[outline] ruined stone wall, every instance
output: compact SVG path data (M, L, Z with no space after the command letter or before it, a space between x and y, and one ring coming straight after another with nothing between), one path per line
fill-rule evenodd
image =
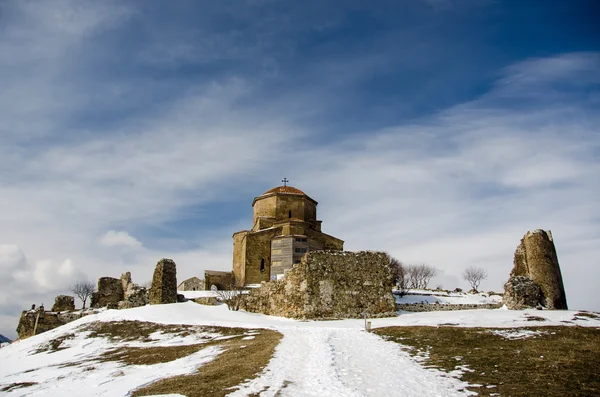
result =
M551 232L540 229L527 232L521 241L514 254L514 267L510 275L513 278L519 276L528 277L540 287L542 294L542 300L541 304L548 309L567 309L566 296L559 264Z
M75 310L74 296L63 295L59 295L55 297L55 302L52 308L52 311L55 312L67 311L71 311Z
M197 291L204 290L204 280L202 280L197 277L192 277L190 278L185 280L178 285L178 290L181 291Z
M123 283L121 279L109 277L102 277L98 279L97 292L94 292L91 297L91 307L96 308L104 307L113 308L117 308L120 301L122 301L124 296Z
M37 324L36 335L53 329L90 314L94 314L99 311L93 310L83 310L68 312L50 312L37 309L39 310L31 310L23 311L16 331L20 339L33 336L36 319L39 312L38 326Z
M392 270L386 253L372 252L313 251L308 253L302 260L289 271L283 280L265 283L259 288L251 291L242 304L244 309L248 311L300 319L323 319L360 318L366 309L371 317L395 316L395 302L391 292L392 288Z
M228 290L234 282L234 275L230 272L205 271L205 289L210 290L212 285L217 286L218 290Z
M489 304L439 304L417 303L408 303L404 304L396 304L396 309L401 310L413 312L449 311L462 310L485 309L497 309L502 307L503 303Z

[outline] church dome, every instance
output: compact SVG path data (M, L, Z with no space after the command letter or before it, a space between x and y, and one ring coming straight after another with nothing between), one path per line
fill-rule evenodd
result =
M298 189L291 186L278 186L263 193L262 195L265 195L273 193L286 193L291 194L306 195L305 193Z

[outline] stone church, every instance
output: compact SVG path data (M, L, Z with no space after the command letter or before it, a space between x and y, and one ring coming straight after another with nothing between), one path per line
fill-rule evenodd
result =
M251 230L243 230L233 234L233 272L236 284L240 286L259 283L280 278L309 251L316 250L343 250L343 241L320 231L322 221L317 220L317 202L300 190L291 186L283 185L270 190L253 199L253 225Z

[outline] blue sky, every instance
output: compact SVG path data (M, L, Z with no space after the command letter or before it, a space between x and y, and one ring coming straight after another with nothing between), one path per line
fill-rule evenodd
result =
M429 263L441 270L435 282L447 288L466 287L459 274L469 265L484 266L490 275L482 288L499 290L512 268L512 253L525 231L539 227L553 230L571 307L600 310L600 300L587 292L600 283L600 182L600 47L599 8L595 1L506 1L454 0L296 2L261 0L241 2L61 1L9 1L0 3L0 87L0 266L3 275L0 296L0 333L13 337L19 311L35 302L48 304L75 280L132 272L135 282L149 281L156 261L165 255L176 260L180 279L203 274L204 269L230 269L233 232L251 227L252 198L277 185L283 177L318 201L324 231L346 240L346 249L384 250L409 263Z

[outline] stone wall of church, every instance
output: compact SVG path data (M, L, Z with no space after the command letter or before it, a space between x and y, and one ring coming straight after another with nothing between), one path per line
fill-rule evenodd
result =
M270 257L271 251L271 239L278 233L278 229L270 229L264 231L248 234L246 239L245 262L245 284L259 284L264 281L269 281L270 277L271 263Z
M283 280L269 282L250 292L243 304L243 308L248 311L300 319L324 319L357 318L362 317L366 309L371 317L395 316L395 303L392 293L392 270L386 253L374 252L313 251L308 253L303 259L288 272Z
M249 232L246 231L242 232L238 232L233 235L234 242L233 253L233 272L235 280L236 285L240 287L244 285L245 281L246 253L246 238ZM210 289L210 284L206 287Z

